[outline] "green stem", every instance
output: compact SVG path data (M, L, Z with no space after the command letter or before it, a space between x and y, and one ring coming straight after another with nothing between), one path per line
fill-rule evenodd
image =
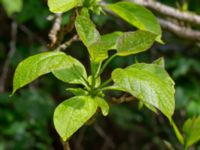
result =
M112 79L110 77L109 79L102 83L100 87L99 88L101 89L108 85L108 84L112 82Z
M95 88L95 79L96 81L95 76L94 65L91 60L91 71L92 81L91 86L91 90L92 92Z
M115 54L111 56L103 65L99 73L96 78L98 78L103 72L108 65L111 61L113 59L118 55L116 54Z
M172 119L169 119L170 122L173 128L175 133L178 140L181 144L182 145L184 146L184 139L181 133L175 123Z

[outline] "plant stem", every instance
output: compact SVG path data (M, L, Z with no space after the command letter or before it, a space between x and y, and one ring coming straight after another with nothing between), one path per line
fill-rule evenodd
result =
M181 133L173 120L171 120L173 119L169 120L173 128L175 133L178 140L181 144L182 145L184 145L184 139Z
M113 59L118 55L116 54L115 54L111 56L103 65L99 73L96 78L98 78L103 72L108 65L111 61Z
M112 82L112 79L110 77L109 79L103 82L99 88L100 88L100 89L105 87L106 86L111 82Z
M61 139L61 142L63 146L63 150L71 150L70 146L68 141L66 141L66 142Z

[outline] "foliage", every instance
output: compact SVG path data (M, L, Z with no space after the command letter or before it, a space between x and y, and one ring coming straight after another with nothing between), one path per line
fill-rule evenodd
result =
M117 34L113 33L103 36L114 36L114 41L108 44L101 39L103 39L90 18L89 10L85 6L80 10L75 22L75 26L78 34L81 40L88 49L90 55L91 67L91 76L88 77L84 68L77 60L61 52L51 52L39 54L28 58L20 63L17 68L14 76L13 87L13 93L18 89L31 82L38 77L47 73L51 72L59 79L68 83L78 84L82 84L87 92L87 95L76 96L68 100L61 103L56 109L54 116L54 123L56 129L64 141L68 140L71 135L76 131L88 120L93 116L99 106L103 110L103 114L107 116L108 104L105 102L99 102L105 100L99 100L104 98L103 90L112 89L105 86L111 81L110 79L101 84L99 79L101 74L110 61L116 56L125 56L138 53L146 50L151 47L156 38L161 36L160 26L151 12L140 6L130 3L116 3L111 5L105 6L116 13L125 14L120 16L126 20L127 20L127 16L131 14L132 18L137 18L130 23L141 30L133 32L128 32ZM152 110L154 110L153 107L157 108L167 116L170 121L174 111L174 84L172 80L162 67L156 64L147 64L137 63L137 64L130 66L123 71L119 69L114 70L112 77L115 84L113 89L121 90L131 94L140 100ZM62 1L62 4L58 1L49 1L50 10L54 12L65 12L75 7L81 6L84 4L77 1ZM107 59L108 51L113 48L118 52L111 57L101 66L103 60ZM147 22L146 19L139 19L141 14L145 16L151 20ZM137 12L138 13L131 13L131 9ZM89 3L92 5L95 3Z
M143 61L150 62L159 57L164 55L166 60L165 66L175 81L176 85L176 111L173 118L180 128L184 124L184 120L189 117L193 120L193 116L200 116L199 107L200 92L199 79L199 54L194 43L189 41L179 40L167 32L163 31L164 35L163 40L167 44L162 46L157 44L147 53L122 57L118 57L112 60L107 65L103 65L109 60L105 61L113 53L113 49L118 50L117 43L119 37L123 38L123 36L146 31L150 36L150 31L144 29L133 32L131 25L141 29L137 24L132 23L133 20L127 20L126 16L120 16L124 13L117 13L113 10L114 13L130 24L123 23L125 22L112 16L105 15L101 9L108 9L108 6L103 7L99 5L99 1L91 0L86 0L63 14L62 26L70 21L68 16L76 9L79 15L77 17L81 17L87 20L87 9L89 9L89 19L98 35L96 41L87 46L88 51L94 62L92 71L97 73L102 66L101 78L96 79L95 88L101 86L104 80L109 77L112 70L119 67L123 68L135 62L135 65L142 65L139 62ZM97 105L102 108L105 116L107 114L110 106L110 112L108 117L103 120L99 120L99 116L95 114L96 122L103 127L108 136L113 136L114 141L119 149L127 149L133 146L139 149L151 149L153 144L153 149L167 149L163 143L163 138L171 143L175 149L181 149L171 130L164 119L164 122L161 114L155 118L146 108L142 109L144 105L157 114L159 114L158 110L139 99L139 106L135 103L122 104L118 105L108 104L113 97L121 97L122 93L115 91L104 91L99 93L99 97L102 97L108 101L103 100ZM51 111L43 114L40 107L36 109L41 102L47 105L50 99L43 95L38 98L34 102L35 109L29 109L25 111L18 111L12 106L20 100L20 106L26 103L28 108L33 105L30 99L38 93L30 91L22 91L18 94L14 94L10 99L8 95L2 98L3 94L0 95L0 100L9 101L8 105L0 104L1 110L0 121L6 116L18 115L10 123L1 122L1 127L0 148L15 147L21 149L52 149L51 141L53 137L54 142L59 143L58 138L53 136L48 135L51 130L47 132L47 126L52 126L46 121L41 125L41 120L47 120L39 117L46 116L51 117L52 115L52 108L43 106ZM16 14L16 20L20 26L17 42L17 51L11 62L10 73L11 75L13 70L21 59L40 52L44 50L40 42L41 38L46 39L51 23L48 19L52 17L45 5L46 1L42 1L28 0L24 1L23 6L20 13L16 10L9 14L5 5L0 0L7 15L11 16ZM43 78L36 82L36 88L41 90L46 95L54 97L54 101L60 102L59 99L68 99L65 97L78 96L86 96L90 95L89 88L82 88L89 86L83 82L84 85L76 85L62 84L57 81L52 79L52 74L47 77ZM85 48L80 42L74 42L67 50L67 52L84 64L85 68L88 73L85 78L91 86L92 84L92 76L89 76L89 70ZM9 23L5 17L1 24L2 29L0 33L5 33L0 38L0 60L3 62L8 51L7 44ZM103 139L99 139L93 130L93 126L87 128L83 146L90 150L92 146L96 147L104 145ZM68 72L63 70L59 70L56 77L56 72L51 70L54 76L68 84ZM199 12L198 1L195 0L188 1L188 9ZM76 144L79 135L86 128L81 128L71 139L72 144ZM166 3L175 7L181 1L163 0L162 3ZM5 134L6 128L14 125L11 130L16 130L9 135ZM195 131L187 131L186 135L183 129L185 146L189 137L185 136ZM32 35L23 31L22 26L28 27L28 30L33 31ZM33 126L29 124L31 118L38 119ZM198 149L199 142L195 140L196 145L186 146ZM84 14L80 15L83 6L87 8ZM7 90L10 90L10 76L8 79ZM121 43L127 42L126 46L130 46L130 40L125 40ZM31 113L30 117L18 117ZM164 66L163 60L156 64ZM25 131L16 136L16 131L21 131ZM66 40L72 33L65 35ZM43 136L37 137L39 131ZM23 140L19 141L19 137L24 137ZM132 54L136 50L130 49ZM112 3L117 1L107 0ZM31 86L35 87L35 81ZM120 31L132 31L130 32L122 32ZM28 93L25 98L24 93ZM98 139L98 142L94 141L94 139ZM52 145L58 149L57 145ZM99 31L95 28L96 24ZM130 140L137 138L136 141ZM154 28L154 26L145 26ZM145 65L154 65L149 63ZM37 77L42 76L39 73ZM35 114L42 114L42 115L33 115ZM141 15L136 13L134 15ZM127 68L119 70L126 70Z

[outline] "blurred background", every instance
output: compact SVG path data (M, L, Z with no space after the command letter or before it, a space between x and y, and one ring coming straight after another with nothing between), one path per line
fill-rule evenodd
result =
M12 89L12 81L15 68L19 62L31 55L46 51L49 40L48 35L54 22L55 15L49 12L46 0L0 0L0 150L63 150L62 145L53 125L53 113L56 106L62 101L73 96L65 90L68 85L56 79L50 74L41 77L37 80L17 92L14 96L10 97ZM181 148L172 129L169 124L168 120L162 115L157 115L145 108L139 109L137 101L119 104L112 104L109 116L105 118L100 115L96 115L94 124L83 126L70 140L71 150L163 150L168 149L166 143L170 142L177 150ZM200 115L200 40L179 35L164 26L163 31L163 37L164 45L156 44L147 52L132 56L119 58L113 60L103 75L104 79L108 78L113 69L119 67L124 67L137 61L149 63L160 57L165 57L166 68L176 83L176 110L173 118L180 129L187 118ZM130 31L135 29L128 24L117 17L102 14L92 16L101 34L108 33L114 31ZM159 0L163 4L186 12L191 11L200 16L200 0ZM89 70L89 60L87 51L81 42L77 41L64 51L78 59L85 65L87 70ZM155 15L170 21L181 27L183 26L200 32L200 25L186 23L180 20L174 20L152 9ZM124 96L124 93L113 92L109 92L107 97L108 101ZM69 21L70 12L62 15L62 27ZM66 35L65 39L70 39L75 33L75 29L70 34ZM200 150L200 143L198 143L191 149ZM106 2L117 2L114 0L110 0Z

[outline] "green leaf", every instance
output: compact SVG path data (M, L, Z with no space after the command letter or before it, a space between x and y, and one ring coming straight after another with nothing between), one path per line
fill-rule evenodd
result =
M69 99L61 103L56 109L54 113L54 124L57 131L64 141L65 141L82 126L94 115L97 109L97 103L91 97L87 96L78 96Z
M139 29L151 32L157 35L157 40L158 42L162 42L160 38L161 38L161 28L156 18L152 13L152 12L142 6L135 4L131 2L118 2L118 3L107 5L106 7L110 10L118 15L123 19L132 25L138 28Z
M80 95L84 96L82 95L88 95L88 92L85 90L81 88L68 88L65 90L70 92L76 96L82 96Z
M101 111L104 116L107 116L109 112L109 106L107 102L103 99L99 97L96 97L95 100L100 108L101 108Z
M153 63L158 65L164 68L165 68L165 61L163 57L161 57L159 58L153 62Z
M62 79L62 77L59 73L63 71L63 69L70 71L67 73L68 77L67 81L71 83L83 83L82 79L81 76L84 76L87 78L86 72L83 66L76 60L73 57L69 56L62 52L46 52L44 53L38 54L30 57L22 61L17 67L14 75L13 86L13 94L18 89L22 87L31 82L40 76L45 74L47 73L54 72L54 73L58 78Z
M95 42L90 45L89 49L91 56L92 59L96 62L100 62L104 60L108 57L108 50L115 49L116 49L116 45L118 37L123 33L121 32L114 32L112 33L106 34L100 37L100 39L99 39Z
M199 116L196 118L189 119L184 123L183 130L183 131L185 135L185 144L186 148L187 148L194 144L200 140L200 116Z
M23 1L21 0L15 0L13 3L13 0L1 0L0 2L1 2L4 8L5 9L8 16L12 16L13 14L21 11L23 6Z
M139 31L132 32L128 32L123 34L118 38L117 43L117 54L120 56L126 56L131 54L135 54L140 52L145 51L150 48L153 44L156 37L155 34L153 34L147 31L137 30Z
M75 25L77 31L80 38L86 47L88 47L93 43L97 41L99 38L100 40L100 35L98 31L96 29L95 24L91 21L89 17L88 10L85 8L84 8L81 13L81 15L80 15L76 18Z
M77 6L81 6L82 4L82 0L48 0L48 5L51 12L58 13L66 12L73 8Z
M118 89L122 89L123 91L128 92L143 102L153 106L158 109L166 116L170 119L174 111L175 104L174 97L174 83L173 81L165 70L161 67L157 65L153 64L152 64L138 63L140 64L135 64L124 69L116 69L112 74L112 78L115 82L114 87L118 87Z

